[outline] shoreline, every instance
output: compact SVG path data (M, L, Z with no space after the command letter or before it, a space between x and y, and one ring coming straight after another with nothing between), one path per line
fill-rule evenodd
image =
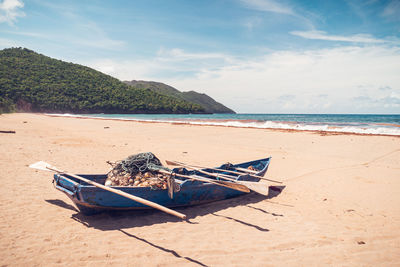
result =
M384 136L391 137L400 138L400 135L381 134L367 133L346 132L338 131L315 130L295 129L273 128L264 128L252 126L236 126L226 125L207 123L202 124L198 123L190 123L190 121L186 122L163 121L151 120L130 119L118 118L111 118L93 117L89 117L78 115L67 115L59 114L37 113L31 113L34 114L38 114L53 117L73 118L82 119L88 119L118 121L130 122L147 123L162 123L174 125L206 126L223 127L232 128L253 129L258 130L268 130L282 132L307 132L320 135L348 135L371 136ZM392 124L385 124L381 123L380 125L385 126L391 126L400 127L400 125ZM207 122L212 120L199 120L197 121ZM228 120L220 120L223 121L230 121Z

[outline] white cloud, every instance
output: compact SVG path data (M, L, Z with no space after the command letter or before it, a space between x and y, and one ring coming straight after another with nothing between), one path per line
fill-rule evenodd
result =
M54 42L60 42L64 44L68 43L75 45L98 49L113 50L120 50L125 47L127 43L125 41L111 38L112 32L106 32L101 24L87 18L79 7L75 6L67 1L47 1L41 0L36 3L53 13L57 13L57 16L61 17L64 24L64 28L62 32L47 34L34 33L29 36L34 37L52 40ZM30 33L22 32L16 32L13 34L18 34L28 36ZM95 7L86 6L87 11L92 9Z
M382 86L378 88L379 90L384 91L393 91L393 89L389 86Z
M0 49L13 47L17 47L22 46L19 43L13 40L8 39L0 38Z
M246 7L252 9L262 11L272 12L276 13L293 15L295 13L294 12L291 7L274 0L240 0Z
M371 43L378 44L387 42L389 42L381 39L377 39L372 36L368 34L358 34L349 36L333 35L328 35L326 32L322 31L313 30L311 31L295 31L289 32L293 35L299 36L303 38L310 39L318 40L335 41L347 42L362 43Z
M243 61L221 67L216 70L200 70L196 76L177 80L172 77L164 81L180 89L202 91L240 112L311 112L315 113L366 112L373 112L370 108L377 112L400 112L396 105L387 106L381 101L373 104L367 101L354 105L352 99L366 93L373 99L384 99L390 96L394 90L381 91L382 86L393 88L400 88L400 78L397 73L400 68L400 49L383 47L342 47L330 49L312 50L303 52L281 51L268 54L257 60ZM258 98L267 99L258 103L253 100ZM363 84L368 84L368 87L358 88ZM249 101L245 98L250 95Z
M232 64L235 59L232 57L224 54L216 53L188 53L181 49L163 49L163 48L158 51L156 56L152 59L134 60L127 60L119 61L111 59L101 59L90 62L81 62L81 64L87 65L100 71L122 80L130 80L139 79L144 80L159 79L160 82L165 76L172 77L170 76L177 77L184 73L184 76L190 75L194 77L197 74L220 68L228 64Z
M71 20L74 21L74 26L76 30L73 37L68 36L68 40L72 43L89 47L96 48L111 50L119 50L125 46L126 42L121 40L117 40L113 39L98 25L95 22L86 20L86 19L74 14L75 15L71 15Z
M394 93L396 92L392 92L388 95L386 95L379 97L370 97L367 95L363 95L352 99L355 101L355 105L360 107L367 108L377 108L382 107L387 109L391 109L399 111L400 109L400 94Z
M243 26L247 28L250 32L251 31L258 26L261 25L262 21L262 19L258 17L253 17L246 19L243 24Z
M400 109L400 95L392 92L390 95L380 99L378 100L383 103L385 107L393 107L398 108L399 111Z
M198 60L202 60L217 59L225 61L231 61L232 57L219 53L188 53L181 49L176 49L178 48L168 50L163 48L158 51L157 56L158 56L158 60L173 61L181 61Z
M150 60L126 60L118 61L111 59L100 59L90 62L79 62L79 63L90 67L114 77L115 77L123 81L126 80L130 81L135 79L148 80L152 79L151 75L151 71L154 69L160 70L161 66Z
M68 43L69 45L73 44L81 47L83 46L91 48L96 48L108 50L119 50L126 46L126 42L119 40L114 40L107 36L108 35L101 31L89 30L81 30L73 35L66 32L60 33L44 33L34 32L12 31L0 31L1 32L13 35L17 35L27 37L37 38L47 42L50 41L54 43L58 42L64 45Z
M254 112L343 113L400 113L400 108L397 101L400 85L400 78L398 74L400 67L400 48L395 47L377 46L361 47L352 46L336 48L304 51L278 51L266 54L256 59L241 59L222 54L202 54L188 53L183 50L163 51L150 60L120 62L108 60L93 62L90 66L107 73L122 80L152 80L166 83L180 90L186 91L193 90L207 94L239 112ZM189 70L191 73L180 74Z
M97 48L111 50L118 50L125 46L126 44L124 41L116 40L111 39L106 36L93 36L93 38L89 38L82 36L80 37L75 37L74 39L70 40L69 41L74 44L85 46L93 48Z
M400 1L396 0L393 0L389 2L382 13L383 16L394 20L399 21L400 19Z
M298 6L294 7L284 2L287 1L266 0L238 0L242 5L248 9L255 10L263 12L270 12L274 13L278 15L286 16L290 16L296 20L296 25L302 25L307 28L313 29L315 28L313 20L320 20L320 16L309 11L303 9ZM256 26L262 22L262 18L255 18L245 21L244 25L247 29L252 30Z
M1 31L8 34L10 34L29 37L41 38L45 38L50 39L50 37L44 34L39 33L35 32L30 32L14 31Z
M0 3L0 23L2 22L6 22L11 25L12 25L17 21L17 17L21 17L25 16L25 13L20 10L20 9L24 7L24 3L22 1L18 0L5 0Z

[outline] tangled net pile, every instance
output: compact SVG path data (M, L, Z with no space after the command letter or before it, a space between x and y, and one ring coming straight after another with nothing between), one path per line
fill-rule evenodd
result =
M115 162L107 162L113 167L108 174L105 184L107 186L132 186L147 187L149 186L153 189L168 189L167 185L168 175L157 173L158 170L163 169L169 170L161 165L162 164L158 158L151 152L146 152L132 155L123 160Z

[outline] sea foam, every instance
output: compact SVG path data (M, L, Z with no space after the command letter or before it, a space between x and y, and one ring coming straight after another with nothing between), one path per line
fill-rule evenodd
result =
M385 135L400 136L400 127L397 125L383 125L371 123L303 123L287 121L267 121L245 120L215 119L193 119L187 118L183 119L171 118L136 118L131 116L121 115L113 115L112 117L102 114L91 115L65 114L46 114L52 116L86 118L107 119L128 121L147 122L169 123L195 125L214 126L236 127L241 128L272 129L288 130L307 131L342 133L364 134L371 135Z

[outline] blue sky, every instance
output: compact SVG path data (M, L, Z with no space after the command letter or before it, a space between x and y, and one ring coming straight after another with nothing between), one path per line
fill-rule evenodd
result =
M25 47L54 58L89 66L122 80L151 80L167 83L182 91L193 90L207 94L238 112L261 113L400 113L400 0L380 1L376 0L354 1L329 0L323 1L227 0L192 0L100 1L0 0L0 48L15 47Z

